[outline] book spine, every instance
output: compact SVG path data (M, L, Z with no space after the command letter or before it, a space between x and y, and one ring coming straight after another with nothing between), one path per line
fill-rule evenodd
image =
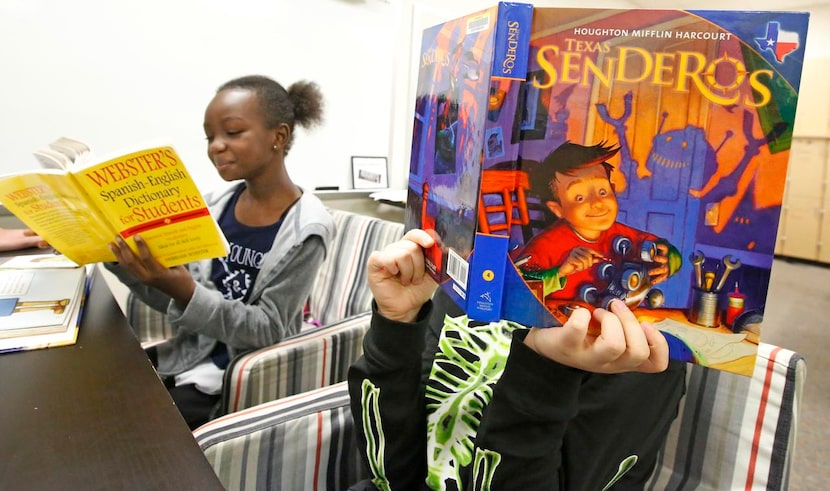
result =
M509 228L506 235L475 233L473 253L469 260L470 264L467 298L467 313L470 318L487 322L495 322L502 318L504 311L503 301L505 290L504 274L509 259L508 252L510 241ZM530 4L502 2L498 5L497 19L494 27L495 31L492 62L490 76L491 80L509 80L522 81L526 79L533 8ZM510 146L502 158L502 162L510 162L514 169L517 164L518 146ZM488 121L484 134L491 135L490 129L500 126L496 121ZM488 154L482 150L484 154L480 161L484 163ZM483 201L479 198L477 206L483 206Z
M475 239L475 243L473 255L470 260L469 287L467 294L467 314L472 319L487 322L496 322L502 318L504 289L504 274L506 265L509 240L508 236L477 233Z
M504 78L522 80L526 79L528 60L533 8L531 4L508 2L500 2L498 6L498 14L495 29L494 53L491 71L491 78Z

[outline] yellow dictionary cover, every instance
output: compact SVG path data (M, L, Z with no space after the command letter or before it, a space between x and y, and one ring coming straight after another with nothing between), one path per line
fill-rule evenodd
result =
M228 251L227 241L209 211L200 191L172 146L153 146L99 161L89 159L77 161L67 169L47 169L16 174L0 178L0 202L57 250L79 265L116 260L108 246L118 234L135 250L134 235L141 234L155 258L162 264L169 267L198 260L226 256Z

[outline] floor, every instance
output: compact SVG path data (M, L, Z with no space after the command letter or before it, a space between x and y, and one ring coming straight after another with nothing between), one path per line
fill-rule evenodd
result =
M803 355L807 364L807 372L789 489L794 491L826 489L830 480L830 469L826 466L830 458L830 427L827 423L827 410L830 406L830 377L824 377L821 373L830 373L830 357L827 350L830 345L830 323L827 315L830 310L830 267L776 258L773 266L761 337L762 341L791 349Z

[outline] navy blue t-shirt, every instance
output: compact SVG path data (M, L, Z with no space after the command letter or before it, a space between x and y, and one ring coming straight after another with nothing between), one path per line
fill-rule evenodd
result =
M264 255L271 249L276 235L282 223L282 219L271 225L256 227L248 226L240 223L236 220L234 210L239 197L246 186L242 185L234 194L220 216L218 222L229 243L230 249L228 256L213 260L211 278L213 282L226 299L240 300L244 302L248 300L255 280L260 271Z

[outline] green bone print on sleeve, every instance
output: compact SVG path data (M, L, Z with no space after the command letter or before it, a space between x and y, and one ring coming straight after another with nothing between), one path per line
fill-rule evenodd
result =
M501 460L501 455L497 452L488 450L476 449L476 453L473 470L473 478L472 489L476 491L490 491L490 485L496 468Z
M371 472L373 477L372 482L379 491L392 491L385 473L384 462L385 438L381 422L379 405L380 389L372 384L369 380L364 380L361 387L362 400L361 400L363 427L367 443L367 456Z
M470 326L466 315L454 319L446 315L439 343L439 350L433 363L429 384L426 388L428 420L427 424L428 484L431 489L446 490L446 481L451 479L461 484L460 469L472 463L474 446L473 439L479 426L483 408L488 404L492 396L492 387L501 376L508 356L512 331L523 326L511 322L503 321L477 326ZM498 459L493 459L493 467L488 470L491 475Z

